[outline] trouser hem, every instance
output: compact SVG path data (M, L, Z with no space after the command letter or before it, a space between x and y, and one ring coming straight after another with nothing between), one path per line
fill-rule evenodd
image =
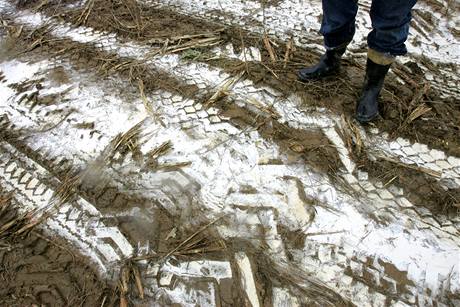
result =
M351 42L352 41L348 41L348 42L343 43L337 46L334 46L332 47L325 44L325 46L326 50L330 50L331 51L335 50L346 49L347 47Z
M368 58L375 63L381 65L390 65L395 61L396 57L396 56L389 53L383 53L369 47L368 52Z

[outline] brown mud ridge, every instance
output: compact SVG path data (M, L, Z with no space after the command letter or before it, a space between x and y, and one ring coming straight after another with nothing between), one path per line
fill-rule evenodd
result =
M3 285L0 289L0 306L99 306L103 303L107 306L113 304L117 298L116 292L109 286L100 280L90 267L86 264L84 258L75 254L54 238L47 238L37 229L33 229L24 236L16 236L11 233L1 232L0 237L0 277ZM7 226L7 222L16 217L17 213L10 205L13 199L0 191L0 230Z
M56 3L51 2L39 8L49 15L77 24L84 24L99 30L114 32L123 38L151 43L152 47L164 44L168 39L202 35L205 39L193 46L185 48L169 49L169 52L179 52L183 58L207 63L233 74L245 70L246 76L257 84L269 85L287 96L294 93L303 98L304 107L325 107L338 115L353 117L357 100L359 97L364 76L364 66L353 58L349 57L345 59L342 71L338 77L304 84L297 80L296 72L299 68L313 64L318 60L320 54L294 46L289 42L270 40L267 47L268 38L233 27L222 28L222 25L158 8L142 6L134 1L110 1L94 0L91 8L86 7L69 10L58 9ZM451 155L460 156L460 100L452 98L443 99L438 91L430 87L417 63L410 62L404 65L400 64L393 65L392 72L386 79L386 84L381 96L381 118L371 125L389 133L393 137L406 137L412 141L424 143L433 148L439 148ZM231 42L237 51L249 46L258 47L262 54L262 62L245 62L233 59L215 57L209 53L210 46L225 45ZM427 57L419 60L432 70L433 76L445 66L439 64L433 64ZM29 1L27 7L36 7L33 1ZM397 81L396 77L404 81L404 85Z
M424 207L433 213L434 217L441 215L451 218L455 218L460 211L460 189L445 189L440 185L438 181L431 176L419 170L409 168L398 164L394 162L381 159L372 161L364 157L358 162L358 169L362 170L368 173L370 177L377 178L386 185L392 184L405 190L405 196L410 202L419 207Z
M258 0L258 2L259 2L266 7L275 6L279 5L283 0Z

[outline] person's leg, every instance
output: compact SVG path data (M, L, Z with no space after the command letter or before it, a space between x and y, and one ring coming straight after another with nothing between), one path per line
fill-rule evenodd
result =
M378 97L383 86L385 77L390 67L396 56L407 54L405 43L409 32L409 26L411 19L411 10L418 0L373 0L370 13L372 22L373 29L368 36L368 44L369 48L365 80L362 94L357 106L356 116L357 120L363 123L369 122L378 116Z
M322 0L323 10L323 18L320 32L323 34L326 53L320 59L319 63L314 66L301 69L298 74L299 80L305 82L311 80L318 79L335 74L339 71L341 56L345 53L346 47L352 40L355 32L355 19L358 9L357 0Z
M355 33L355 19L358 9L357 0L322 0L323 15L321 28L320 31L324 38L324 42L326 49L336 49L346 47L351 41Z
M411 11L418 0L373 0L370 13L373 29L368 36L368 44L369 48L381 53L387 54L392 56L405 55L407 51L405 44L408 36L410 23L412 16Z

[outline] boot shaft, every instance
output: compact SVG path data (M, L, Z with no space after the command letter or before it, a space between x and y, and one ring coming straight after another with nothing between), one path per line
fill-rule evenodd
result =
M370 86L375 87L379 87L381 88L383 86L384 80L391 66L391 64L387 65L381 65L376 63L369 58L367 59L366 70L365 83L365 87Z
M338 73L340 68L341 56L345 53L346 47L338 49L327 49L325 53L321 57L319 61L316 65L299 70L298 74L299 80L303 82L307 82L311 80L316 80L321 79L327 76L333 75Z
M341 59L346 50L346 47L342 47L344 48L332 49L327 49L325 53L322 57L322 61L323 59L327 65L332 66L339 66L341 61Z
M359 122L364 123L370 122L377 117L379 113L378 108L378 98L384 83L384 79L388 72L391 64L387 65L381 65L376 63L369 58L368 57L366 68L366 75L362 93L359 101L358 102L356 113L356 118Z

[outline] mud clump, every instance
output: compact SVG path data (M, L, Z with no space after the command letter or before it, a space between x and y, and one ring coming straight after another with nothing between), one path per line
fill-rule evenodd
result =
M243 130L255 126L259 132L265 139L269 139L275 141L283 151L295 155L300 155L313 166L315 170L327 173L333 176L342 166L341 162L336 149L320 130L303 130L291 128L279 123L271 118L260 118L255 114L227 102L222 102L220 106L223 115L230 117L235 125L239 126ZM276 164L277 160L268 162Z
M81 257L72 253L53 238L48 238L37 229L33 229L27 236L1 235L0 240L0 277L5 284L0 290L0 306L100 306L103 301L110 304L116 300L111 287L99 280L97 276ZM4 228L11 219L17 213L11 205L12 197L0 191L1 212L0 223L0 229Z
M104 31L110 30L116 33L121 37L128 38L134 37L138 40L154 43L158 40L187 35L193 35L211 31L215 28L222 28L219 25L201 20L185 17L171 11L141 4L133 0L124 1L116 0L107 1L103 0L88 1L91 2L91 6L81 6L76 9L68 9L62 8L59 16L78 24L84 24L90 27ZM56 5L41 8L49 14L56 10Z
M449 189L443 188L439 182L434 177L419 170L409 168L381 159L373 161L363 157L359 163L361 170L369 173L370 176L383 182L384 186L393 185L402 188L405 192L405 197L410 201L417 206L427 208L430 212L436 216L442 215L453 219L459 212L460 196L460 189Z
M6 239L0 239L0 245L4 248L0 249L0 261L2 268L0 275L7 285L0 290L0 306L29 306L33 305L60 306L100 306L103 301L109 302L113 300L114 295L109 287L102 282L98 278L82 260L56 245L50 240L39 234L33 233L22 241L14 241Z

